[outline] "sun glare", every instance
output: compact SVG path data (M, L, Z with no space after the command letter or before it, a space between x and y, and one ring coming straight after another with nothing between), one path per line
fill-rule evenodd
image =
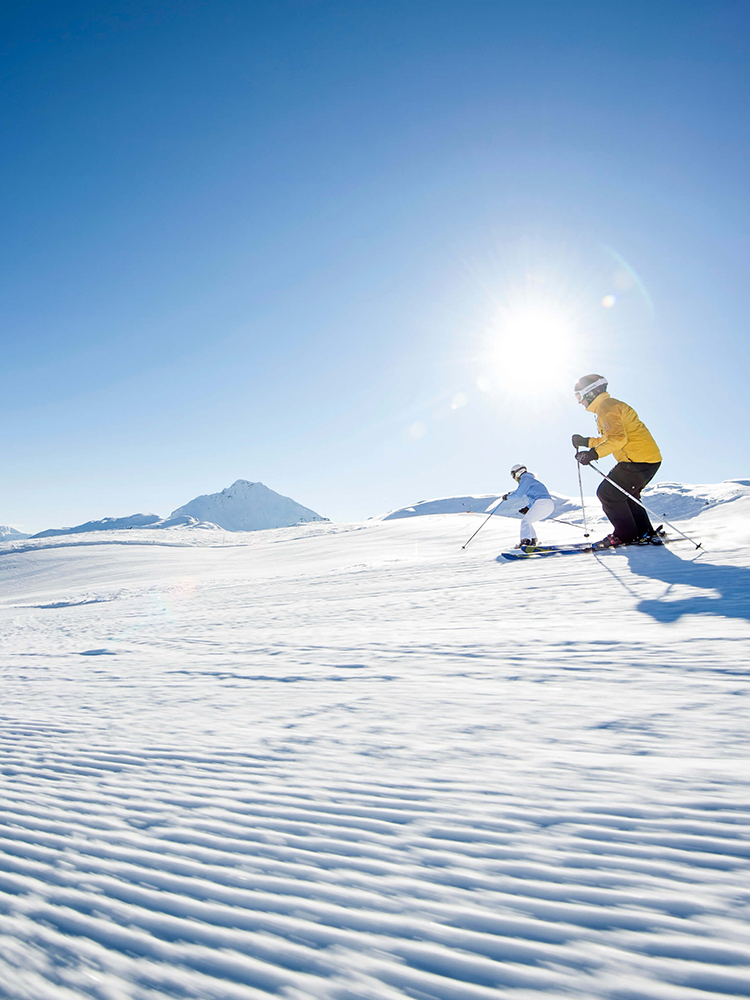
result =
M512 390L513 386L522 383L527 396L531 383L537 392L546 391L558 382L562 371L568 367L574 338L572 329L562 310L546 303L542 305L526 304L522 307L502 310L489 333L488 354L488 371L485 378L504 390ZM534 376L533 380L527 379L530 374Z
M474 276L482 296L473 357L475 384L482 394L513 405L533 399L535 409L558 402L584 370L598 370L621 349L621 342L631 328L653 321L653 307L646 288L633 267L612 248L598 247L581 254L574 246L554 246L541 241L528 240L501 246L484 267L476 267Z

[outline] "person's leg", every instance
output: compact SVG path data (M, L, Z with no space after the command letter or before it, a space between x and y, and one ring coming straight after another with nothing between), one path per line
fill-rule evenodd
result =
M520 531L520 539L523 543L524 540L533 541L535 537L533 525L529 518L530 510L526 514L522 516Z
M542 520L550 516L554 510L554 501L549 498L544 498L536 501L531 505L527 513L523 517L521 524L521 539L526 538L532 540L536 538L536 532L534 528L534 522Z
M612 482L603 480L597 492L605 514L612 523L615 534L621 542L631 542L645 534L653 532L653 527L646 511L637 503L612 484L617 483L632 496L639 499L641 490L654 476L661 463L619 463L607 474Z
M597 495L602 505L603 510L613 527L613 532L621 542L626 543L634 540L639 536L638 527L633 516L631 504L628 497L623 494L613 483L605 479L601 483L597 491ZM628 489L622 481L622 463L618 463L608 474L610 479Z
M626 487L634 498L640 499L642 490L654 477L661 463L629 463L629 477L633 488ZM629 502L638 533L638 537L653 534L654 529L647 512L640 504L633 500Z

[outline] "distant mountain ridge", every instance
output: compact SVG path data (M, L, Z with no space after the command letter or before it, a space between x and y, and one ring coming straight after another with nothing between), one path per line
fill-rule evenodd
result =
M118 530L138 528L154 529L180 527L211 529L216 530L218 526L210 523L200 522L196 519L188 516L174 517L164 519L155 514L147 514L139 513L118 518L106 517L102 519L86 522L76 526L57 529L47 529L30 537L41 538L67 534L112 530Z
M44 530L32 536L21 534L10 528L0 528L0 540L18 540L30 537L39 538L81 533L131 529L160 529L181 528L234 531L251 531L284 527L315 521L326 521L327 519L287 497L278 494L261 483L238 480L229 487L218 493L199 496L176 510L166 519L154 514L139 513L121 517L108 517L83 523L75 526Z
M650 485L643 491L642 498L644 504L654 510L657 516L679 519L691 518L696 516L707 508L735 501L750 495L750 479L737 478L716 484L689 484L667 481ZM497 494L474 494L422 500L377 516L375 520L389 520L429 515L472 512L485 513L501 497ZM581 517L581 505L579 499L552 493L554 504L553 516L576 520ZM494 509L497 515L509 517L520 517L517 501L510 500L499 503ZM586 512L589 520L603 520L604 516L597 497L586 497Z
M228 531L251 531L291 526L295 524L328 520L315 512L299 504L290 498L280 495L259 482L239 480L221 492L200 496L172 512L171 518L188 515L202 521L210 521Z

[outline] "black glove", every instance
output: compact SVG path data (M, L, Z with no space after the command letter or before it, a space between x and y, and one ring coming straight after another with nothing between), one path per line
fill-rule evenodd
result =
M507 500L508 494L506 494L501 497L502 501L504 502Z
M582 436L578 434L572 434L572 443L574 447L588 447L589 443L589 438Z
M577 452L575 457L579 464L584 465L588 465L593 461L598 460L599 456L595 449L591 448L590 450Z
M522 507L524 508L519 509L519 513L523 515L527 514L530 508L528 506Z

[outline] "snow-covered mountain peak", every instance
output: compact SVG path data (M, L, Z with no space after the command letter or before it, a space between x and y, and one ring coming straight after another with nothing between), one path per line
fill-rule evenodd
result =
M217 493L199 496L171 513L171 517L188 515L202 521L210 521L229 531L249 531L290 526L301 522L322 521L327 519L287 497L282 496L261 483L238 479L229 487Z
M26 539L29 535L19 531L11 526L4 525L0 525L0 541L14 541Z

